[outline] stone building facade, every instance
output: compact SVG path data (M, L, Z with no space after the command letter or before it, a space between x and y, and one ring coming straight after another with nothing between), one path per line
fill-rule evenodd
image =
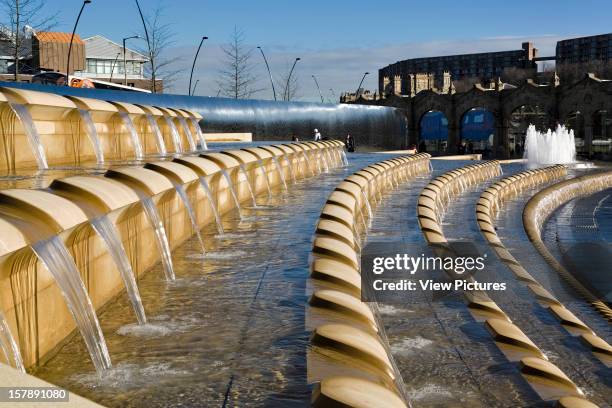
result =
M600 119L603 112L609 131L612 123L612 80L597 79L593 74L588 74L581 80L572 84L562 84L557 79L546 85L537 84L530 80L517 87L494 86L487 88L477 85L468 92L456 93L440 93L432 91L423 91L413 96L392 95L368 99L360 98L345 103L390 106L402 110L407 117L408 127L403 145L407 147L420 142L420 121L426 113L433 111L441 111L448 120L448 139L449 153L454 153L459 142L462 119L467 112L476 108L485 109L493 114L495 121L495 129L492 149L493 157L506 158L510 156L509 135L513 113L523 107L533 107L545 114L547 127L553 128L560 123L565 123L573 116L580 115L579 127L573 130L583 136L585 156L591 156L594 148L594 129L601 129Z
M535 59L537 58L537 50L531 42L524 42L520 50L454 55L408 59L391 64L379 70L379 90L385 94L410 95L412 91L412 84L414 80L421 82L425 76L433 75L433 83L431 87L441 90L450 87L450 78L457 80L465 78L480 78L483 82L501 76L505 69L510 68L530 69L535 71L537 67ZM388 85L399 77L402 89L398 92L397 86L389 87Z

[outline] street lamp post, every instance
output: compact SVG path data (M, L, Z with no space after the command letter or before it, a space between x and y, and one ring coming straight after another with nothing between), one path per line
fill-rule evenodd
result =
M121 52L118 52L114 61L113 60L113 64L111 66L111 70L109 82L113 83L112 82L113 75L114 73L114 69L118 60L118 59L121 54Z
M358 86L355 94L356 96L357 97L359 93L359 89L361 89L361 87L365 78L369 73L370 72L365 72Z
M70 86L69 82L70 64L70 60L72 47L75 34L78 24L79 21L83 11L86 5L91 3L91 0L84 0L76 20L75 23L72 33L68 51L67 61L66 78L65 84L66 86Z
M192 90L191 95L195 95L195 91L199 82L199 79L197 79L194 85Z
M300 57L297 57L294 62L288 76L285 91L284 100L289 101L290 95L289 89L290 81L292 74L293 71L298 61L302 60L301 59Z
M277 100L274 83L271 73L271 71L266 57L261 46L257 46L257 47L260 51L264 60L269 76L270 79L273 92L274 99L275 101Z
M192 86L191 88L193 74L196 63L198 56L199 53L204 41L208 39L208 37L204 35L201 39L194 58L191 70L189 82L188 95L192 96Z
M156 68L154 60L154 55L155 53L153 49L147 29L147 25L138 0L135 0L136 5L142 22L145 36L149 52L149 56L151 65L151 71L152 89L153 93L156 93Z
M142 38L140 36L136 35L135 36L131 36L129 37L123 38L123 53L124 73L124 86L127 86L127 74L126 55L126 41L130 39Z
M318 82L316 77L313 73L312 77L316 85L319 95L320 95L321 103L324 103L324 101Z

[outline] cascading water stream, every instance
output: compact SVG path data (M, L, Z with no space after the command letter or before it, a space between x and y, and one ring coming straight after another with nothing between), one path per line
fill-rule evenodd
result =
M170 131L170 132L174 146L175 153L183 153L184 151L182 146L182 142L178 131L174 123L170 117L166 116L164 116L165 121Z
M137 132L132 120L127 112L119 112L119 116L120 116L130 135L130 136L134 150L136 160L140 160L144 159L144 155L142 146Z
M232 197L233 199L240 218L243 219L242 209L233 183L229 174L225 169L221 169L221 173L225 178Z
M272 192L268 175L264 167L264 165L263 160L259 160L258 163L258 167L260 170L265 181L268 193L268 198L271 199L272 197Z
M48 169L48 166L44 149L39 135L29 111L25 105L9 103L9 105L21 122L30 145L32 152L35 157L39 170Z
M167 151L164 140L163 141L163 136L155 118L151 114L147 114L146 117L150 127L155 137L157 147L159 155L167 155Z
M93 363L98 372L108 369L112 366L106 343L90 298L84 285L74 261L63 241L57 235L49 239L40 241L32 245L32 249L39 259L52 275L64 298L68 307L83 338Z
M197 135L199 140L200 140L201 148L203 150L208 150L207 143L203 133L200 127L199 122L194 118L189 119L191 120L196 130Z
M308 155L304 149L302 152L302 153L304 157L305 161L306 164L311 173L311 175L313 178L316 174L314 169L312 168L309 156Z
M178 119L182 126L184 130L187 139L190 146L190 150L191 152L195 152L197 151L197 147L194 138L190 129L184 117L179 116Z
M197 221L193 207L185 190L183 186L179 184L175 184L175 189L177 193L181 199L186 209L193 229L196 235L202 249L202 253L206 252L204 243L199 226L198 227Z
M91 220L91 224L95 231L103 240L107 246L108 250L118 269L123 280L125 288L133 308L139 324L145 324L147 320L133 270L129 261L123 245L115 226L106 215Z
M284 154L283 157L284 157L287 164L292 181L293 184L297 183L296 182L296 177L294 173L292 165L289 159L288 154Z
M165 228L153 199L149 197L143 197L141 201L142 206L153 228L156 239L156 244L159 251L165 275L167 281L175 281L175 275L172 261L171 252Z
M280 178L285 190L288 190L287 184L285 179L284 174L281 167L279 162L276 156L273 156L272 158Z
M348 166L349 164L346 152L343 150L342 149L341 153L343 164L344 166Z
M364 200L368 214L368 217L370 221L373 219L373 213L368 196L363 189L361 192L364 199Z
M247 186L252 200L253 206L253 207L257 207L256 196L255 198L254 190L247 172L245 164L240 164L240 169L242 173L243 173L245 177L247 182Z
M6 362L23 373L25 369L19 348L12 334L4 313L0 310L0 347L5 357Z
M221 218L218 210L211 190L204 176L199 178L202 187L207 197L212 210L214 215L218 233L220 234L224 234L224 231Z
M85 128L89 138L91 142L96 156L96 160L98 164L104 164L104 157L103 152L98 134L94 123L90 113L86 110L82 109L78 109L79 114L81 118L85 124Z
M318 153L319 161L322 162L326 173L328 173L330 169L329 164L327 160L327 158L323 153L322 151L318 151Z

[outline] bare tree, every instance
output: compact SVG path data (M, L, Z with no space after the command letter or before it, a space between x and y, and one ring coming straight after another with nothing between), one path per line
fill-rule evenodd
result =
M245 43L245 34L243 30L236 27L235 26L229 42L221 47L224 57L223 68L219 71L220 76L218 83L221 95L237 99L242 99L249 98L254 94L263 89L256 89L255 85L258 79L253 73L254 65L251 60L253 48L248 48Z
M295 71L295 69L291 75L291 78L289 78L293 64L293 61L287 61L285 64L286 66L284 71L277 80L277 86L283 96L283 100L288 101L294 100L299 98L299 86L298 77Z
M151 77L149 89L154 92L158 91L157 87L154 81L159 80L163 80L164 84L164 88L171 88L181 71L175 64L181 60L167 55L168 50L175 44L175 33L172 29L172 25L168 23L164 22L164 15L165 7L159 2L156 7L152 9L151 13L144 17L146 26L146 30L149 38L149 43L144 47L139 48L139 52L145 55L149 56L149 63L145 67L145 77ZM142 38L146 38L143 27L143 32L139 33Z
M31 52L31 42L26 40L26 30L35 31L45 31L49 30L57 24L57 14L47 15L43 15L43 11L47 10L44 0L0 0L0 8L3 12L4 20L0 22L0 27L2 39L6 41L10 54L14 59L14 81L18 80L20 58L28 56Z

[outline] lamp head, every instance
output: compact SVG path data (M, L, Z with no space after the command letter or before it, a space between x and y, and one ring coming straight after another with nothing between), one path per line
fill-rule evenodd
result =
M297 56L296 61L300 61L301 59L302 58L298 57Z
M203 40L207 40L209 38L207 36L203 36L202 38Z
M84 0L84 4L90 4L91 2L91 0Z

